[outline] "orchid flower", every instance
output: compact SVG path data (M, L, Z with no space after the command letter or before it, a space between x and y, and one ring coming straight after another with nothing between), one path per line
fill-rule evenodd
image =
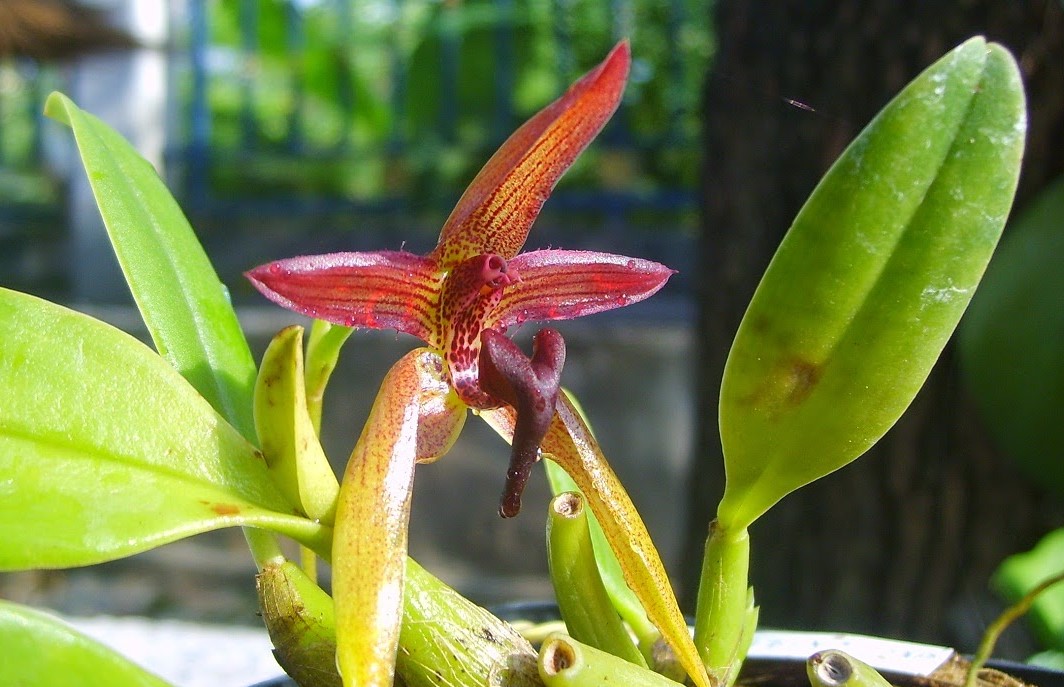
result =
M603 253L553 249L520 253L533 222L558 180L605 124L619 104L630 66L629 46L623 41L595 68L572 85L564 95L531 118L508 139L473 180L444 225L436 248L424 257L403 251L351 252L283 259L251 270L246 275L267 298L300 314L346 326L396 330L415 336L427 344L405 355L388 373L349 463L340 490L333 550L333 589L337 615L338 664L346 685L391 685L398 634L411 488L415 463L434 461L450 450L471 408L513 443L500 511L504 518L518 514L523 487L544 446L585 490L617 553L627 580L697 685L709 686L667 582L664 570L642 523L580 418L558 389L565 354L563 338L552 328L538 332L529 357L504 334L511 327L529 321L560 320L591 314L641 301L660 289L674 271L656 262Z

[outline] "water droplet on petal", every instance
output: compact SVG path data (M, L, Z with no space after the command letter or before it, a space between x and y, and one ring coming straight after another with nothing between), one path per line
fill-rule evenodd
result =
M625 295L621 295L616 297L615 302L618 306L627 306L631 301L630 297Z
M636 267L636 261L633 259L629 259L626 263L626 268L629 269L635 269Z

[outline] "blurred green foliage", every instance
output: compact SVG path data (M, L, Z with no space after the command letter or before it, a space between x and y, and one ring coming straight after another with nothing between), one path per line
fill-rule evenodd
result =
M40 106L47 89L55 83L54 75L29 62L7 59L0 61L0 203L7 205L43 205L55 202L58 190L55 181L39 169L40 140L39 131Z
M1064 249L1064 176L1050 183L1012 224L995 256L959 330L962 373L997 444L1041 487L1064 495L1064 429L1060 417L1064 402L1064 352L1060 346L1064 336L1064 270L1060 269Z
M1032 550L1012 555L1004 561L995 573L992 582L994 588L1010 603L1016 603L1040 584L1056 575L1060 575L1064 561L1064 527L1047 534ZM1064 583L1056 583L1046 589L1035 599L1027 616L1030 625L1044 650L1035 656L1032 662L1064 671Z
M510 130L559 94L572 79L599 61L620 36L631 38L634 69L620 118L562 182L567 188L650 192L662 189L693 188L698 170L698 108L700 87L714 47L710 23L710 0L631 0L609 3L586 0L509 0L374 0L362 2L319 0L220 0L209 5L208 99L213 192L229 195L320 194L356 199L399 197L415 202L451 201Z

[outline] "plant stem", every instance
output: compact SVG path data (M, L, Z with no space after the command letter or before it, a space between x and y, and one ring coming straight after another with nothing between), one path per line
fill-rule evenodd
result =
M715 519L710 525L703 562L697 601L694 640L709 674L719 687L728 687L734 683L756 628L757 609L752 604L752 592L748 586L749 550L749 536L745 528L735 532L727 530Z
M539 655L539 674L547 687L597 687L601 685L624 685L628 687L679 687L677 683L659 674L608 653L583 644L562 633L555 633L545 640Z
M807 674L811 687L892 687L890 683L874 668L841 651L827 650L812 655L807 662Z
M620 565L594 513L585 509L599 575L614 608L623 619L637 639L639 648L646 661L652 661L655 646L661 638L660 632L650 621L639 599L627 585ZM576 483L559 465L549 458L544 458L543 462L552 493L556 495L568 491L580 492ZM575 408L580 412L580 407L570 395L569 397Z
M978 678L978 674L989 658L1000 636L1011 623L1028 612L1038 596L1048 588L1064 580L1064 571L1048 578L1030 590L1018 601L1008 608L989 625L972 660L965 680L964 687L975 687Z
M447 685L451 687L480 687L499 684L509 687L541 687L537 672L535 652L530 644L508 624L468 600L426 571L412 559L406 558L405 587L403 594L403 613L396 667L399 676L409 685Z
M285 559L276 535L266 530L250 527L244 527L243 531L257 568L260 572L269 565L280 565Z
M263 618L274 646L275 658L288 674L304 687L340 687L342 681L336 669L335 613L331 597L324 591L294 563L287 561L281 564L266 566L255 579Z
M570 634L578 640L646 668L646 662L636 647L613 606L601 579L595 558L584 501L579 493L566 492L551 500L547 524L548 560L550 573L561 613Z
M318 566L317 564L318 558L314 551L305 546L300 545L299 554L300 552L300 566L304 573L312 580L317 580L317 574Z

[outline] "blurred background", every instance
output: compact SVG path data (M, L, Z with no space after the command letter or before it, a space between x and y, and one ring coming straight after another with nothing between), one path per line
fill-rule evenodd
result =
M40 116L46 93L57 88L125 134L164 175L229 288L257 353L293 317L263 302L240 275L251 266L293 254L386 248L426 252L466 183L510 132L604 56L621 36L632 42L632 76L620 111L559 185L530 235L529 247L587 248L650 258L680 270L664 291L638 306L563 326L570 352L564 381L583 402L607 453L644 516L688 604L692 603L701 545L724 483L714 406L727 350L746 303L791 218L835 157L897 90L954 44L981 32L1016 53L1028 87L1031 127L1017 214L1064 170L1064 6L1059 0L931 1L505 0L0 0L0 283L81 308L142 336L67 131ZM911 410L869 456L789 498L753 527L753 579L766 625L863 631L970 646L998 605L986 583L1000 561L1064 522L1061 494L1005 456L1007 444L979 414L951 345ZM503 523L494 513L509 450L489 431L471 422L451 456L418 470L410 550L425 566L480 602L548 596L541 513L547 490L540 477L532 484L521 518ZM220 532L89 570L9 575L0 578L0 595L79 614L124 613L255 624L251 561L239 532ZM323 438L332 461L341 470L386 368L415 343L390 332L358 332L349 343L330 392Z
M0 79L0 272L3 285L72 304L143 336L67 129L41 117L42 102L56 88L125 134L165 176L233 296L257 354L295 316L266 302L241 275L252 266L290 255L345 250L431 250L447 215L476 171L515 128L603 58L620 38L631 37L634 53L631 80L619 113L561 182L530 237L529 247L587 248L656 259L681 271L658 297L629 311L570 323L564 330L570 351L565 383L579 395L628 483L646 485L638 498L674 571L680 558L693 429L691 421L694 392L689 370L697 261L700 91L714 48L707 0L596 2L444 2L425 0L129 0L88 3L3 0L0 9L0 40L6 41ZM510 449L480 422L469 422L461 442L445 461L419 468L410 549L422 563L463 591L484 602L549 596L543 538L546 485L538 473L521 518L505 523L496 514ZM78 613L113 612L171 615L229 622L256 623L251 563L238 531L203 536L99 569L24 575L10 594ZM364 332L352 337L330 390L324 444L341 472L384 373L415 341L392 332Z
M631 36L637 49L624 107L592 150L567 174L534 238L540 244L602 243L605 234L632 233L622 240L655 244L648 249L688 260L693 251L669 244L695 236L699 88L713 51L708 0L604 2L481 2L314 0L133 0L97 2L96 22L85 22L85 6L59 0L7 0L7 11L23 19L10 32L26 46L3 66L3 148L5 215L21 212L57 234L57 247L75 241L75 264L15 253L33 249L12 242L10 272L27 287L91 302L125 301L125 289L106 266L84 258L110 252L95 226L77 234L93 213L65 207L76 179L64 132L41 120L40 103L49 90L63 87L81 106L123 130L160 167L240 301L257 301L239 275L250 266L289 253L336 247L431 249L443 220L469 180L509 133L602 58L621 36ZM51 37L25 33L60 29ZM70 46L75 31L84 45Z

